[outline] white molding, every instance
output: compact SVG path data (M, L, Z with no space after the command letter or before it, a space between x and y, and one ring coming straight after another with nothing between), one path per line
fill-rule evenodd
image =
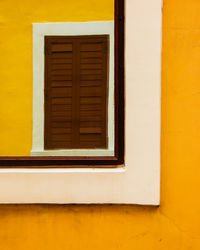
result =
M160 110L161 56L161 0L127 0L126 3L126 139L126 151L125 168L105 169L86 168L84 169L16 169L4 169L0 170L0 203L86 203L140 204L159 205L160 199Z
M33 156L102 156L114 156L114 21L105 21L103 22L78 22L56 23L34 23L33 26L33 142L31 154ZM101 34L109 35L109 43L110 47L109 52L109 80L108 87L109 85L108 98L108 149L102 150L95 149L79 150L44 150L44 36L51 35L67 36L78 35L103 35Z

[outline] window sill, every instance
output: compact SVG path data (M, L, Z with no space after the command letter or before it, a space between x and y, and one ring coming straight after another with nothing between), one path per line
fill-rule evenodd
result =
M82 149L84 150L32 150L31 152L31 156L114 156L114 150L98 149L86 150Z

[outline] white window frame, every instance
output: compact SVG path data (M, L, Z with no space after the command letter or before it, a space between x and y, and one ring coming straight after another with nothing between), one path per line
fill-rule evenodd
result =
M46 168L38 169L0 169L0 203L84 203L82 204L95 203L132 204L138 204L159 205L160 201L160 94L161 72L161 27L162 13L161 15L162 4L162 0L126 0L126 35L125 37L126 45L126 125L125 166L113 169L103 168L99 169L95 168L84 168L50 169Z
M33 26L33 143L32 147L31 156L114 156L114 21L106 21L102 22L78 22L56 23L34 23ZM44 40L45 36L80 36L83 35L109 35L109 60L108 99L108 149L85 149L48 150L44 149L44 74Z

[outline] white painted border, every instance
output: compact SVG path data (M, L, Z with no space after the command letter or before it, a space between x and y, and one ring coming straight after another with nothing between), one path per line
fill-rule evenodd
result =
M158 205L160 201L160 86L161 64L161 0L127 0L126 3L126 167L117 169L94 169L96 168L75 169L0 169L0 203L110 203L135 204L143 204Z
M79 22L57 23L34 23L33 26L33 145L31 153L32 156L114 156L114 21L106 21L102 22ZM108 95L108 149L102 150L104 149L70 150L44 150L44 37L48 35L70 36L77 35L109 35L110 42L109 43L110 46L109 51L109 80L108 84L109 88Z

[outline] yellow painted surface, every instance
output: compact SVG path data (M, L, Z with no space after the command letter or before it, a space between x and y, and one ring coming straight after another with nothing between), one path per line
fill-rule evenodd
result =
M1 85L0 92L0 144L0 156L29 156L32 148L32 60L32 23L43 22L98 21L114 20L114 0L103 0L99 1L93 0L60 0L56 1L50 0L0 0L0 59L0 81Z
M6 250L131 250L200 250L200 201L199 197L200 189L200 0L164 0L163 13L163 48L162 71L162 146L161 204L160 208L135 206L27 206L0 206L0 250ZM7 39L0 43L1 59L0 73L1 78L0 102L2 106L2 96L7 95L7 105L9 109L3 111L7 118L1 117L1 126L20 126L20 120L17 116L26 117L25 124L19 133L30 134L23 139L27 145L27 155L31 144L31 133L29 129L31 125L31 97L32 93L31 78L31 55L27 56L23 49L31 50L31 37L30 22L35 21L67 21L70 14L67 8L82 1L61 1L66 5L66 9L59 7L59 0L55 5L49 1L36 1L31 6L31 1L9 1L5 0L0 2L0 29L2 37ZM101 0L98 4L104 12L104 20L111 19L112 6L105 1ZM84 6L93 18L97 15L95 11L97 7L96 1L87 1L88 5ZM18 111L21 108L23 112L10 118L11 124L5 124L10 114ZM23 85L19 92L14 83ZM9 148L16 146L16 142L9 142ZM25 148L19 148L18 153L24 152ZM11 93L12 88L16 88L16 94ZM19 47L18 53L15 47L15 41ZM9 7L15 3L15 9ZM8 21L14 23L7 26ZM14 57L6 57L14 53ZM8 140L11 136L3 138ZM3 154L3 146L0 153ZM1 55L4 50L6 54Z

